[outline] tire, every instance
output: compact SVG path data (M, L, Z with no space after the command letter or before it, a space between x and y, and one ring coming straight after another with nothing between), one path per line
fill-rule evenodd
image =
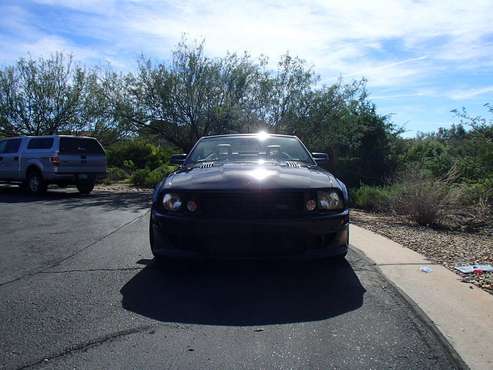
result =
M25 188L29 193L34 194L41 194L45 193L47 189L47 185L44 180L39 170L29 170L28 174L26 179Z
M79 183L76 185L79 192L86 195L91 193L94 188L95 184L93 183Z
M154 257L153 262L156 266L162 267L168 263L169 263L170 259L171 258L167 257L161 256L156 253L154 249L154 238L152 226L152 221L150 221L149 224L149 239L151 250L151 252L153 256Z
M159 264L163 263L163 259L155 253L154 248L154 238L152 225L152 221L150 221L149 224L149 240L151 251L152 254L154 258L154 262L157 264Z

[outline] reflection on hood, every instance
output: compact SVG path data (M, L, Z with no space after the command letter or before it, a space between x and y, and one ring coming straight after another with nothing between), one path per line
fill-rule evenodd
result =
M165 188L174 188L186 190L214 190L233 189L237 190L260 189L301 189L339 187L339 183L332 174L316 166L309 166L301 162L290 163L286 162L268 162L261 164L257 162L204 162L196 163L192 166L184 167L168 177L164 185Z

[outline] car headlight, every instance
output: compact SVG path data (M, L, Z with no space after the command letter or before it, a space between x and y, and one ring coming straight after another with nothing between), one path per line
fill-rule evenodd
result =
M317 193L318 207L323 210L337 210L343 208L343 201L338 192L333 190L334 191L318 191Z
M163 197L162 203L164 208L165 209L171 211L176 211L180 209L182 205L182 202L178 194L172 193L165 193Z

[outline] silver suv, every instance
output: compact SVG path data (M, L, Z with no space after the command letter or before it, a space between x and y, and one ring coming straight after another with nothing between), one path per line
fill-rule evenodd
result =
M0 139L0 182L22 184L30 193L42 193L46 191L48 184L56 184L63 188L69 185L76 185L80 193L88 194L93 190L96 180L104 178L106 174L106 156L103 148L97 140L89 137L61 136L44 136L40 137L21 137Z

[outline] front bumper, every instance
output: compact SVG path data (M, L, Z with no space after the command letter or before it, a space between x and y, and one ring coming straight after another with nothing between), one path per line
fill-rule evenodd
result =
M229 219L204 219L171 215L162 213L153 208L151 213L150 234L151 247L154 255L166 257L187 258L229 258L238 259L279 258L322 258L343 255L347 252L349 235L349 211L345 210L339 213L296 219L233 220Z

